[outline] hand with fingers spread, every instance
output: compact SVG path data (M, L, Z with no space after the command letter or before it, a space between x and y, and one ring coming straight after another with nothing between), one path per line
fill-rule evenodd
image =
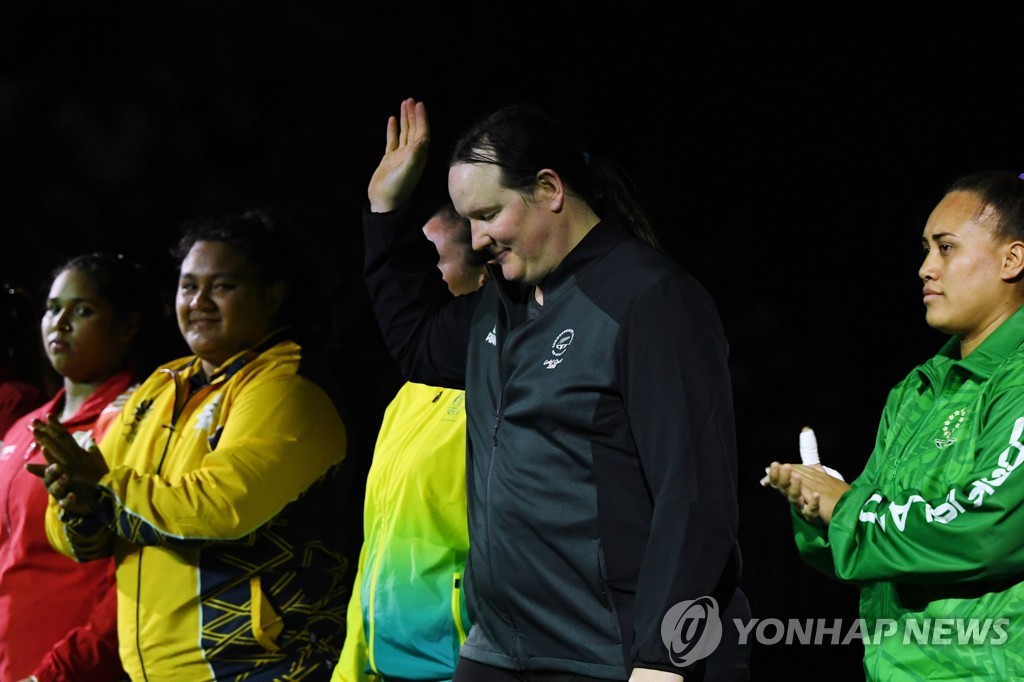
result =
M407 97L401 104L399 117L392 116L388 118L385 152L369 183L368 196L371 211L377 213L389 212L401 206L410 198L424 171L430 139L430 128L424 103Z

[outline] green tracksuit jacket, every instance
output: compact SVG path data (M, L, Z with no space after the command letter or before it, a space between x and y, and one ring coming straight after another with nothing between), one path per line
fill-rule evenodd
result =
M937 355L915 369L891 391L884 410L873 451L864 471L837 504L828 532L793 515L797 545L803 558L820 570L860 586L865 676L870 680L1024 680L1024 460L1024 308L1009 318L965 359L960 359L958 339L952 338Z

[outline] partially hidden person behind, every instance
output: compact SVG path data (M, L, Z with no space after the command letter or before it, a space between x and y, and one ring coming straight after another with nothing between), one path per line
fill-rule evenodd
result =
M456 142L448 168L448 191L458 212L470 220L473 248L488 255L491 278L479 291L453 298L433 271L437 255L421 240L414 192L424 170L431 133L424 103L408 98L388 121L384 154L370 181L364 223L367 285L384 339L408 381L466 389L468 503L470 540L465 586L472 625L452 679L458 682L520 680L535 674L575 680L655 680L748 679L748 652L730 632L712 655L712 619L750 616L739 585L737 461L727 343L715 305L706 290L659 248L651 225L613 165L580 145L565 127L534 105L515 103L484 117ZM708 616L708 642L680 629L690 605Z
M0 288L0 444L5 433L16 420L45 402L56 392L56 386L52 386L52 372L47 372L45 367L46 357L39 343L38 322L39 302L31 292L24 287L4 282Z
M778 490L790 503L796 546L805 562L829 576L860 586L860 622L864 624L864 674L867 680L1024 680L1024 598L1024 338L1024 175L986 170L955 179L928 217L922 237L925 256L919 270L927 325L951 336L935 356L918 366L890 391L883 409L874 447L861 474L848 484L817 466L771 461L761 485Z
M103 252L76 256L54 270L39 328L47 359L63 383L51 400L21 418L8 429L0 453L0 489L3 497L0 513L0 680L91 680L103 682L125 678L118 655L116 595L112 557L80 565L53 549L46 538L45 523L48 495L38 478L25 471L25 464L45 466L45 461L30 432L31 422L50 418L84 448L101 439L141 378L150 371L144 351L152 339L148 332L155 329L161 303L142 266L124 257Z
M351 578L342 548L347 524L336 502L347 494L346 429L332 371L318 351L313 322L318 291L306 284L308 264L287 222L266 211L252 210L222 218L186 222L174 255L181 259L175 306L180 331L193 354L162 365L137 389L98 448L82 449L55 420L35 420L32 429L50 464L41 474L53 498L47 518L48 540L62 552L83 562L115 556L121 661L133 680L328 680L340 651Z
M466 503L466 462L465 391L405 382L388 406L383 417L366 483L363 544L348 613L347 639L331 682L364 682L395 679L418 682L451 680L470 623L462 587L469 543ZM484 259L472 250L469 224L448 201L422 226L423 233L438 251L437 267L452 294L458 296L477 290L488 278Z

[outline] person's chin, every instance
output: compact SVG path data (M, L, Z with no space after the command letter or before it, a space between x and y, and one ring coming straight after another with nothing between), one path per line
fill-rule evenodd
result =
M929 311L926 315L926 322L928 326L942 333L950 334L954 333L955 330L951 328L947 320L940 316Z
M187 344L194 354L203 357L210 351L216 348L217 344L207 336L199 334L191 334L186 339Z
M526 283L524 280L524 272L515 264L510 263L501 265L502 274L505 279L513 282Z

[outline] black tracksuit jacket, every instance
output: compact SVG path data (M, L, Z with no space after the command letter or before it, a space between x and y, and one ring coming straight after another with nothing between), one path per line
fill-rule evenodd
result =
M616 220L601 221L544 281L544 308L530 320L527 288L503 279L499 267L481 291L452 298L436 267L437 253L419 230L427 215L410 207L381 215L364 210L365 277L384 340L409 381L466 389L470 552L465 586L473 626L460 655L478 662L507 669L561 671L624 681L634 665L687 674L687 681L701 677L704 661L684 669L676 666L662 637L662 620L673 604L712 595L725 611L739 578L736 440L726 342L716 307L706 290L668 257L626 232Z

